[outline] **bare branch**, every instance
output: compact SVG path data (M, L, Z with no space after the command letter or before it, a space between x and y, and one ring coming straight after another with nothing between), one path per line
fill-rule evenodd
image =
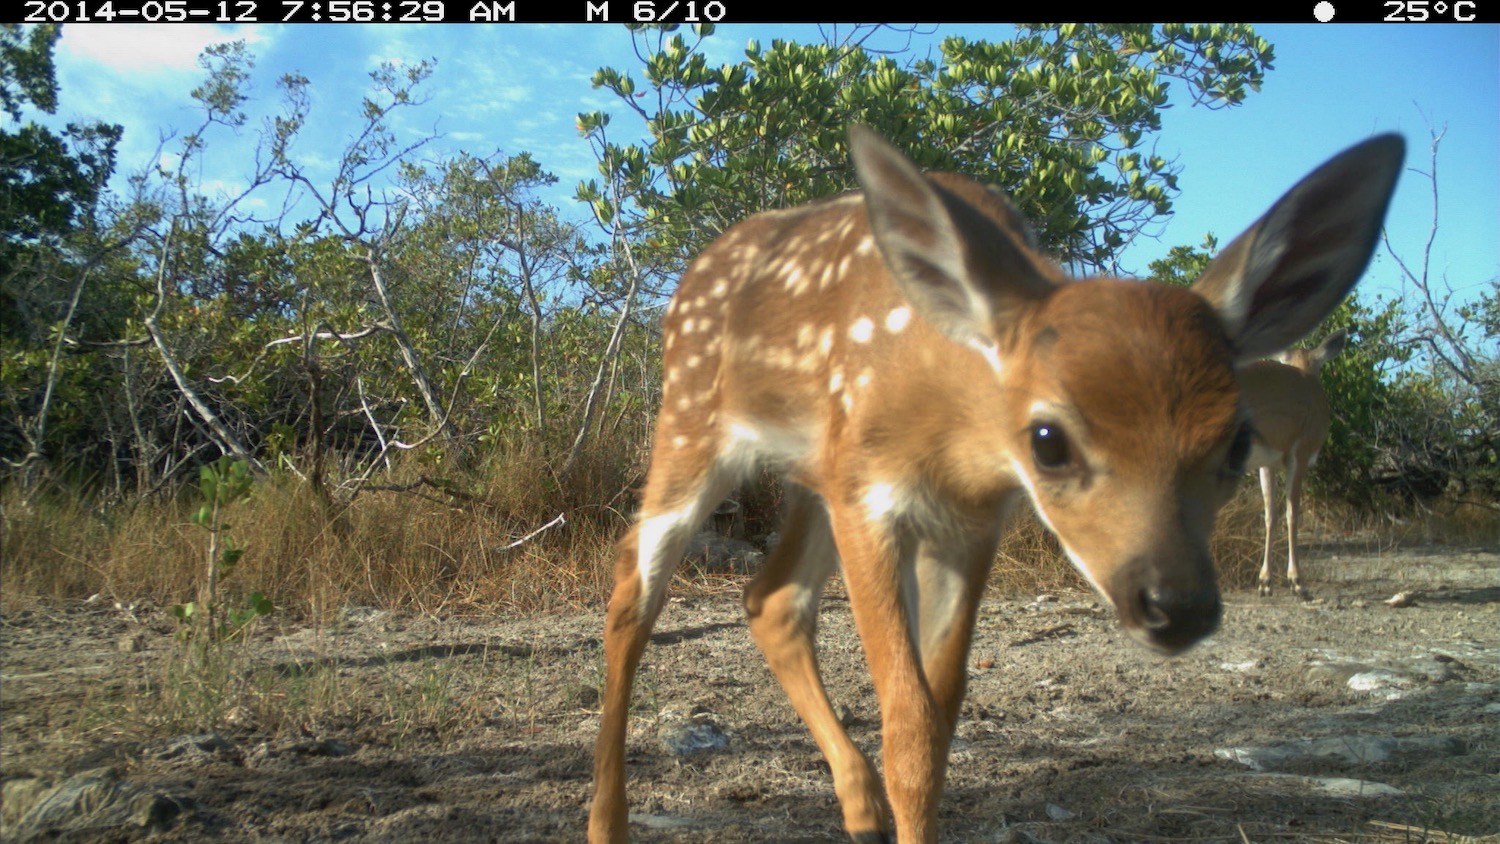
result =
M634 258L622 218L618 213L613 222L613 241L615 247L626 262L630 278L620 315L616 322L585 401L583 416L573 443L560 474L565 477L572 471L585 446L599 402L599 398L607 372L611 370L613 361L619 351L624 332L630 318L640 284L641 272ZM619 209L623 205L617 180L611 179L611 188L615 207Z
M555 518L540 527L509 543L494 550L498 552L510 551L528 542L549 529L566 525L565 513L560 512Z
M325 323L320 323L318 331L285 336L265 343L261 351L241 375L210 376L206 379L212 383L241 383L251 375L258 364L265 359L270 350L278 346L294 343L309 343L313 340L335 340L341 342L349 342L361 339L382 331L389 331L390 327L380 324L376 324L352 333L343 333L335 331Z
M202 399L187 380L180 366L162 336L158 326L158 321L166 301L165 280L172 234L175 229L175 220L163 241L157 276L157 301L152 311L143 321L149 336L152 340L165 367L171 376L179 392L220 443L238 459L243 460L259 475L268 474L268 470L239 440L222 422L214 411Z
M1396 263L1403 277L1418 292L1429 328L1420 336L1436 360L1440 362L1456 377L1470 386L1477 386L1480 380L1479 367L1460 332L1454 330L1452 317L1445 312L1452 293L1441 295L1434 292L1435 281L1431 276L1432 251L1439 228L1438 151L1446 132L1446 126L1439 130L1430 129L1429 170L1424 172L1415 168L1408 169L1425 177L1430 185L1431 225L1422 249L1421 265L1415 268L1408 265L1390 242L1388 231L1383 229L1381 235L1386 251Z

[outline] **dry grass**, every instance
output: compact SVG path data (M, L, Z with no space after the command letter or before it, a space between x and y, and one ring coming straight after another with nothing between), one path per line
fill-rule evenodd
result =
M330 510L294 476L257 481L248 499L231 504L224 515L230 538L249 549L222 588L231 606L251 591L264 592L283 610L316 619L329 618L351 604L434 613L464 606L481 606L492 611L529 612L598 601L607 591L612 543L624 526L630 505L621 500L629 485L622 471L599 459L587 460L568 485L558 484L540 457L520 452L499 457L450 483L412 485L429 474L414 466L383 486L367 490L347 506ZM0 570L0 592L7 612L32 602L82 598L96 594L113 601L174 605L197 597L208 535L188 518L199 503L190 489L178 500L149 499L108 509L60 492L23 498L13 489L0 493L4 516L0 536L5 551ZM564 513L566 524L514 542Z
M1392 523L1391 531L1398 541L1409 541L1458 546L1489 547L1500 546L1500 508L1491 502L1466 501L1440 501L1416 518Z
M435 474L413 465L382 486L368 489L346 508L329 511L297 478L285 476L257 482L248 499L232 505L226 516L232 538L250 549L224 587L229 606L253 590L263 592L285 613L327 620L351 605L434 613L473 610L520 613L596 604L609 593L614 542L627 525L638 477L625 442L603 443L565 484L554 475L556 460L533 443L521 442L446 482L416 483ZM176 500L153 499L107 507L58 489L23 500L13 489L0 493L3 515L0 595L8 612L32 602L101 597L128 603L146 600L163 607L196 598L205 553L207 533L188 520L197 503L193 489ZM1301 543L1354 542L1377 547L1400 541L1487 544L1500 534L1494 509L1452 504L1402 522L1308 501ZM1026 512L1006 532L991 583L999 591L1014 594L1083 587L1053 538ZM1212 546L1226 588L1253 586L1260 563L1264 533L1258 490L1247 482L1221 514ZM752 537L773 530L781 495L776 485L762 481L742 496ZM696 575L705 581L687 585L716 592L723 577ZM1276 555L1284 555L1285 537L1278 533Z
M102 577L101 563L92 551L108 541L113 527L102 514L91 510L88 502L81 497L54 492L42 493L25 502L13 489L0 491L0 601L7 612L35 599L54 600L86 596Z
M1018 508L1003 537L990 579L990 588L1005 594L1034 594L1065 589L1087 588L1086 584L1067 559L1053 535L1043 526L1029 509Z

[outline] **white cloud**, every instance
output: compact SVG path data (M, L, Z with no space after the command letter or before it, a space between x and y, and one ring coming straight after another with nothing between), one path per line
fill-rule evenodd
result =
M118 24L109 26L66 26L57 47L58 60L93 65L112 73L146 74L196 71L198 55L209 45L241 39L252 45L268 41L273 27L237 27L201 24Z

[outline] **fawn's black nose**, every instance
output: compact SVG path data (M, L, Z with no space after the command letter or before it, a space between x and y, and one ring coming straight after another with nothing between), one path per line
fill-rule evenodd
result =
M1222 615L1222 605L1210 562L1200 561L1185 566L1142 557L1134 559L1117 571L1112 581L1115 605L1126 630L1143 643L1166 654L1176 654L1188 648L1216 630Z

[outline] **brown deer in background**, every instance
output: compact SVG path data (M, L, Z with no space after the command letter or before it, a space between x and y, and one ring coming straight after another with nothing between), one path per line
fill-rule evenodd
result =
M1305 479L1328 435L1332 415L1330 405L1320 379L1322 366L1341 352L1346 342L1346 331L1340 330L1330 335L1315 348L1287 350L1276 359L1253 363L1241 370L1239 378L1242 399L1249 412L1254 432L1247 468L1258 469L1265 510L1265 553L1258 580L1261 596L1271 595L1271 571L1276 520L1275 500L1277 467L1285 470L1288 547L1287 578L1295 594L1306 599L1310 595L1300 580L1297 555L1297 535L1301 512L1301 496Z

